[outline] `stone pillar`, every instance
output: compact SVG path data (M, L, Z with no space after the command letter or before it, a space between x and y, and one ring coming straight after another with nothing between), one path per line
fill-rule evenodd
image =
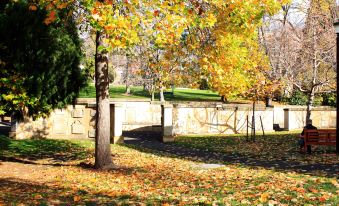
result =
M111 126L110 131L112 142L115 144L124 142L124 139L122 135L122 131L124 118L124 109L123 104L119 104L118 103L114 104L111 104L110 107L110 112Z
M290 116L289 118L290 114L289 115L290 111L288 108L285 108L284 111L284 130L285 130L289 131L290 129Z
M166 143L167 142L172 142L174 141L173 128L173 105L162 105L161 110L162 114L161 118L162 128L162 142Z

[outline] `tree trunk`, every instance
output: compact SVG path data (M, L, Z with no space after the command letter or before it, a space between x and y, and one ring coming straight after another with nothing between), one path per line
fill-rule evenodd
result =
M255 101L253 101L253 105L252 107L253 111L252 116L252 132L251 137L252 135L252 140L253 142L256 141L256 135L255 120Z
M306 113L306 124L311 118L311 107L313 106L315 94L314 88L312 88L310 92L308 94L307 108Z
M308 94L307 109L306 113L305 126L310 119L311 121L311 108L313 105L315 93L315 86L318 73L317 58L317 35L315 27L315 24L312 28L313 32L312 44L312 53L313 51L312 64L312 85L311 89ZM313 23L314 25L314 22Z
M151 100L152 102L155 101L155 85L152 83L154 82L152 82L150 90L151 94Z
M110 135L110 115L109 90L108 67L108 55L107 51L97 49L104 46L103 40L105 36L102 32L96 32L96 44L95 67L95 74L96 84L95 82L96 90L96 117L95 150L95 168L101 169L112 168L113 164L111 156Z
M155 94L154 90L152 90L151 95L151 101L155 101Z
M164 87L162 86L160 86L160 100L159 98L160 102L164 102L165 101L164 94Z
M128 95L130 95L131 92L129 91L131 91L129 83L127 86L126 84L126 90L125 94Z
M127 54L126 57L126 89L125 93L126 95L130 95L130 87L129 72L129 58Z

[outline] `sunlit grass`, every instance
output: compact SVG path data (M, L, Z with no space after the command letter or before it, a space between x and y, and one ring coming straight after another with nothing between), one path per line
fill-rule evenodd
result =
M168 101L220 101L220 96L215 92L209 90L187 89L175 88L173 96L169 94L165 94L165 99ZM144 91L142 87L131 87L131 95L126 95L125 92L126 86L110 86L110 97L120 99L141 99L150 100L151 96L148 91ZM81 90L79 97L82 98L95 98L95 86L91 85ZM155 99L159 101L159 93L155 93ZM173 90L167 90L170 92Z

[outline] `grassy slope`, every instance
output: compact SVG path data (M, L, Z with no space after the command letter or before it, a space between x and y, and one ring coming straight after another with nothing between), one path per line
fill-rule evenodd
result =
M175 89L173 98L169 95L165 95L165 99L169 101L220 101L220 96L215 92L214 92L207 90L184 89ZM123 86L112 86L110 89L110 97L112 98L131 99L150 99L150 95L147 91L143 91L142 87L132 87L131 90L132 95L125 95L125 87ZM80 93L80 98L95 98L95 88L92 84L86 88L82 89ZM159 95L157 92L155 98L159 100Z

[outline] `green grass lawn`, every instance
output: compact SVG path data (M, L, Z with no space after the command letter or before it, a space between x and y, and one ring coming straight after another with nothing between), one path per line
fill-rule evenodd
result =
M208 90L186 89L174 89L174 96L166 94L165 97L166 101L220 101L220 96L215 92ZM131 87L131 95L125 95L125 86L110 86L110 98L127 99L146 99L150 100L151 96L148 91L144 91L142 87ZM95 98L95 89L94 85L89 85L89 86L81 90L79 97L82 98ZM157 101L159 98L159 93L156 93L155 98ZM167 90L170 91L172 90Z
M200 168L201 162L193 161L169 156L164 153L153 151L144 152L141 148L132 148L121 145L112 145L112 158L118 169L103 171L96 170L90 167L94 162L94 142L87 140L80 141L56 140L12 140L0 135L0 205L140 205L278 205L338 205L339 184L336 178L331 178L292 172L275 171L271 169L243 167L236 164L227 165L214 169ZM236 136L232 136L227 140L223 137L180 137L178 142L196 147L202 145L212 150L223 150L222 145L228 148L223 152L239 152L237 143L243 140Z

